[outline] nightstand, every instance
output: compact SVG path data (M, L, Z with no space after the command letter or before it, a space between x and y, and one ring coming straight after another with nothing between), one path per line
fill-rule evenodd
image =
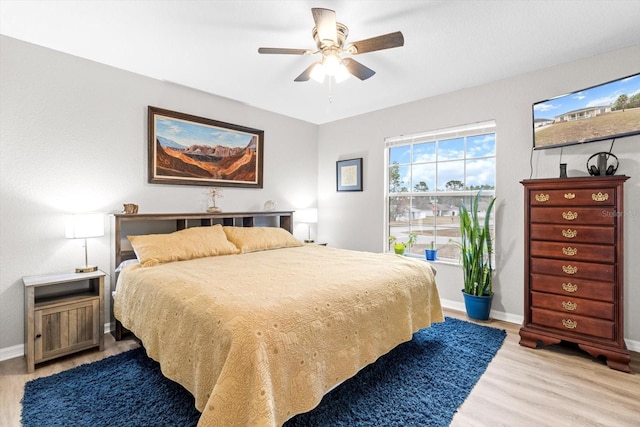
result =
M25 355L28 373L32 373L38 363L97 346L102 352L104 344L104 284L105 272L99 271L84 273L64 273L37 275L23 277L25 292Z

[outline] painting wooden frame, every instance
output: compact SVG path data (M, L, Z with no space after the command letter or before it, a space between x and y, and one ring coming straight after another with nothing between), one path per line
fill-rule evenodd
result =
M362 168L363 158L355 158L357 159L342 160L336 161L336 189L338 192L349 191L363 191L363 173Z
M263 188L264 131L150 106L148 110L148 177L150 183L169 184L258 188Z

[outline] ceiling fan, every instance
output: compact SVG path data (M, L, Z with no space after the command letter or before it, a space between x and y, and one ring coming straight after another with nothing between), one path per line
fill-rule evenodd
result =
M312 31L312 35L318 50L283 48L274 48L262 47L257 50L261 54L275 54L308 55L320 53L323 59L312 64L297 77L294 81L298 82L312 79L322 82L326 74L333 77L339 82L352 75L363 81L375 75L374 71L350 57L342 57L342 55L356 55L370 52L404 46L404 37L400 31L387 34L351 43L345 45L349 30L347 26L336 21L336 14L333 10L321 8L311 8L315 26Z

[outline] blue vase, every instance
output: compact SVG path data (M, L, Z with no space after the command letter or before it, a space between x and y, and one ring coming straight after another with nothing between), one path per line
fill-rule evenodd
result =
M493 295L481 296L477 296L465 293L463 289L461 293L463 293L466 311L469 318L477 320L488 320L490 313Z
M425 255L427 260L433 261L437 259L437 249L426 249L425 251Z

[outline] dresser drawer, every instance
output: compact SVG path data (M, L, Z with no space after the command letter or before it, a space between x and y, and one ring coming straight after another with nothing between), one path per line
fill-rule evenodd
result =
M531 224L530 229L530 238L533 240L548 240L568 242L575 242L607 244L614 244L615 240L615 235L614 228L610 226L586 226L539 224Z
M579 333L612 340L615 338L615 325L613 321L566 313L559 312L540 308L531 308L532 323L568 333Z
M610 281L614 279L614 265L610 264L603 264L564 260L557 260L531 257L530 272L542 274L555 275L568 279L573 278L584 278L593 280Z
M615 198L616 192L615 188L600 188L596 190L592 189L560 190L561 189L552 190L543 190L530 193L530 206L549 206L553 205L572 206L611 206L615 204Z
M551 294L538 292L531 292L531 306L534 307L548 309L565 313L582 315L610 320L614 320L614 307L613 303Z
M613 263L615 258L614 255L614 247L611 245L577 244L569 243L571 244L556 242L532 241L530 247L530 255L534 257L545 257L570 260L591 261L606 263Z
M564 277L540 274L531 274L531 290L545 292L574 297L585 298L608 302L614 302L614 283L597 281L579 278L568 278Z
M549 207L531 208L530 215L530 219L532 223L546 223L570 225L614 225L616 214L610 207L602 208L579 207Z

